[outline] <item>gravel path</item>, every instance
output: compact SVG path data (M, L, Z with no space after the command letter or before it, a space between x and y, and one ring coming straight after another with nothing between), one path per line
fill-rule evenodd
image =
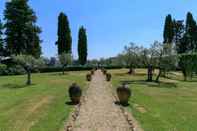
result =
M115 99L110 88L105 81L104 75L100 71L96 71L92 81L88 90L86 94L85 101L85 103L82 103L79 113L79 115L76 120L74 126L74 131L129 131L131 130L128 123L125 118L123 114L118 106L114 104Z

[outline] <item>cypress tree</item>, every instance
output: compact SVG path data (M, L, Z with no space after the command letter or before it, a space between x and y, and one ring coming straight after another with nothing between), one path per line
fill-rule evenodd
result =
M58 39L56 43L56 44L58 47L58 54L61 55L63 53L72 53L72 48L71 50L72 45L72 41L71 32L69 25L69 22L67 16L63 13L62 12L59 14L58 21Z
M163 43L168 43L168 44L172 43L174 35L173 24L172 18L170 14L168 15L167 15L165 20L164 31L163 35L164 41Z
M177 20L179 21L174 20L173 22L174 26L174 40L176 48L176 50L178 54L182 53L186 53L185 52L187 49L186 45L188 44L184 42L186 42L185 39L185 27L183 23L185 21L181 20Z
M0 56L3 56L4 54L4 42L2 37L3 33L2 29L3 31L3 24L1 23L1 19L0 21Z
M193 52L193 51L197 50L197 26L196 22L193 17L192 13L188 12L187 14L186 23L186 27L185 31L186 29L185 38L186 43L188 43L187 47L187 51L189 52Z
M78 60L81 65L85 65L87 61L87 54L88 56L87 49L87 40L86 29L82 26L81 28L80 26L78 37L78 58L79 56Z
M28 0L11 0L13 1L6 2L6 8L4 12L5 26L6 30L5 31L6 39L5 37L6 45L6 49L10 55L14 54L15 55L21 54L32 55L35 57L40 57L41 53L41 49L40 45L41 41L39 37L40 32L41 34L41 29L35 24L37 20L37 18L33 10L29 7L28 2Z

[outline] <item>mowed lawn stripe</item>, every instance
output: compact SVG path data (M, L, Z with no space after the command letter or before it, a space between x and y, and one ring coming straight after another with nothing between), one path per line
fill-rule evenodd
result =
M13 130L18 131L36 130L37 131L42 130L53 131L60 130L64 125L64 123L68 116L70 111L71 111L72 107L65 104L65 102L69 100L68 93L67 93L69 85L73 82L77 82L81 86L85 88L86 87L85 76L86 72L70 72L65 75L61 75L61 73L32 74L33 85L29 86L24 86L25 81L27 76L12 76L0 77L0 103L1 101L0 110L0 130L13 131Z
M130 105L127 109L132 112L136 118L145 130L150 131L190 131L197 130L197 123L196 125L197 117L197 111L196 113L197 105L197 79L195 78L186 82L182 80L180 72L172 73L169 75L170 79L165 78L161 78L161 83L146 82L147 77L146 74L147 70L143 69L137 69L135 75L127 75L128 70L124 69L120 70L111 70L113 77L113 84L116 88L120 83L125 81L130 82L129 87L133 90L133 95L130 100ZM177 75L171 75L175 73Z

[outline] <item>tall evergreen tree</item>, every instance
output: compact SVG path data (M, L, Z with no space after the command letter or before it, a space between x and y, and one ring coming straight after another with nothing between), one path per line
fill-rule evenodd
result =
M186 42L187 44L188 42L188 44L187 48L188 47L187 51L190 52L197 51L197 26L196 22L193 17L192 13L188 12L187 14L186 23L186 27L185 32L186 30L185 37L186 38L184 38Z
M56 44L58 47L58 54L61 55L63 53L72 53L72 42L71 31L69 26L69 22L67 16L63 13L61 12L58 18L58 39L56 43Z
M163 35L164 41L163 43L168 43L168 44L172 43L174 35L173 24L172 18L170 14L168 15L167 15L165 20L164 31Z
M182 20L173 20L174 34L174 41L176 48L176 50L178 54L182 53L186 53L185 52L187 49L187 43L185 43L185 36L184 38L185 32L185 27L183 22L185 21Z
M6 38L5 37L6 45L6 49L9 53L10 55L12 54L16 55L21 54L33 55L35 57L40 57L41 53L41 47L40 45L41 41L39 37L40 32L41 34L41 30L36 24L37 18L33 10L29 7L28 2L28 0L12 0L8 2L6 2L6 8L4 12L5 20L5 28L6 28L5 32Z
M78 37L78 55L79 59L78 59L80 64L83 65L85 65L87 61L87 54L88 56L87 49L87 38L86 29L82 26L81 28L80 26Z
M3 30L2 32L3 28L3 24L1 23L1 19L0 22L0 56L3 56L4 54L4 43L2 35L3 35Z

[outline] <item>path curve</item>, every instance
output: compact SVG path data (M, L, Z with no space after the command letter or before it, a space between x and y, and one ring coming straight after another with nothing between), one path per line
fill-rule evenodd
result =
M114 104L115 99L110 88L105 80L104 75L102 74L100 70L96 71L89 88L87 91L85 98L85 102L83 103L82 104L80 108L79 115L76 120L74 126L73 131L131 131L130 127L123 114L118 106Z

